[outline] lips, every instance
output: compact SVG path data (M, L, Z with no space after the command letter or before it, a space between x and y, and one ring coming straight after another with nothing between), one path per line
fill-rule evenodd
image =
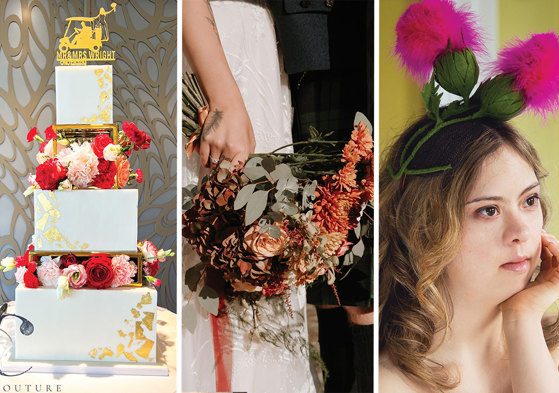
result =
M525 257L527 258L520 258L500 265L500 268L509 271L517 273L523 273L527 272L530 268L531 263L530 258Z

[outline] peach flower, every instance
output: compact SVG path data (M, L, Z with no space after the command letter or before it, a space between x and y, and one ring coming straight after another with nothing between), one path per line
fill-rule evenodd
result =
M58 283L58 278L60 275L59 261L60 257L53 259L50 257L41 257L41 265L37 267L37 275L39 280L43 286L48 287L57 287Z
M259 233L260 226L256 225L252 226L244 235L244 245L245 249L250 251L261 259L273 257L282 253L287 243L288 237L286 232L282 228L275 224L280 230L280 238L274 238L267 232Z
M135 265L129 261L129 256L125 255L121 255L116 257L112 258L112 267L114 275L113 280L110 285L112 287L117 287L130 284L134 280L131 278L136 274L137 270Z
M89 142L84 142L80 145L73 142L71 146L73 153L67 157L69 162L67 177L72 183L72 184L81 189L86 188L90 185L94 177L99 173L98 168L99 161L92 148Z
M116 160L117 174L117 186L119 189L125 187L129 179L130 173L130 165L128 160L124 156L120 155Z

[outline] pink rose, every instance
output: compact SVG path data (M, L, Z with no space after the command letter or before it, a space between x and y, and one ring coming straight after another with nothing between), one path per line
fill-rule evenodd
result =
M62 275L68 277L68 282L71 287L77 289L82 287L86 284L87 280L87 276L86 271L83 265L79 264L71 264L66 268L62 271Z
M129 261L129 256L125 255L120 255L112 258L112 267L114 275L113 281L111 283L110 287L117 287L130 284L133 280L133 277L136 275L137 269L135 265Z
M72 143L72 154L68 156L69 166L67 174L68 179L72 182L72 184L81 189L86 188L90 185L95 177L99 173L98 168L99 160L93 151L89 142L85 142L80 145L76 143Z
M51 257L41 257L41 265L37 267L37 272L38 278L42 285L46 287L57 287L58 283L58 278L60 275L59 258L52 259Z
M130 166L129 161L122 155L117 157L116 163L117 173L117 187L120 189L125 187L129 179L130 173Z
M243 242L245 249L251 252L256 256L261 259L269 258L281 254L283 251L288 239L287 233L280 227L276 225L280 230L280 237L276 239L271 236L266 232L259 234L260 226L254 225L245 233Z

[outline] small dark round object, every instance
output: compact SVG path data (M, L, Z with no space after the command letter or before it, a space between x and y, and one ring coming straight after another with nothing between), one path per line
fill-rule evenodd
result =
M332 8L334 4L334 0L325 0L325 2L324 3L326 7L331 8Z

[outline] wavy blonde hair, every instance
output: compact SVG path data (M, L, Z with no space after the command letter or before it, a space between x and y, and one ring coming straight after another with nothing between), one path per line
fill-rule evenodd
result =
M480 137L460 153L459 162L453 164L453 169L432 176L411 176L397 180L392 179L387 170L387 164L398 169L401 150L408 136L426 122L424 118L402 134L387 152L380 172L379 235L379 348L386 351L394 363L409 377L420 381L435 391L443 391L457 386L460 381L449 373L444 366L427 359L427 355L433 351L433 335L441 330L446 336L452 317L452 304L445 285L445 267L457 255L461 242L463 212L467 195L479 173L483 160L506 144L519 153L532 167L539 180L547 175L533 146L509 124L488 119L459 123L440 132L466 132L473 127L483 127ZM548 347L553 348L559 342L559 320L552 325L543 327ZM545 224L549 215L547 199L542 196L541 205Z

